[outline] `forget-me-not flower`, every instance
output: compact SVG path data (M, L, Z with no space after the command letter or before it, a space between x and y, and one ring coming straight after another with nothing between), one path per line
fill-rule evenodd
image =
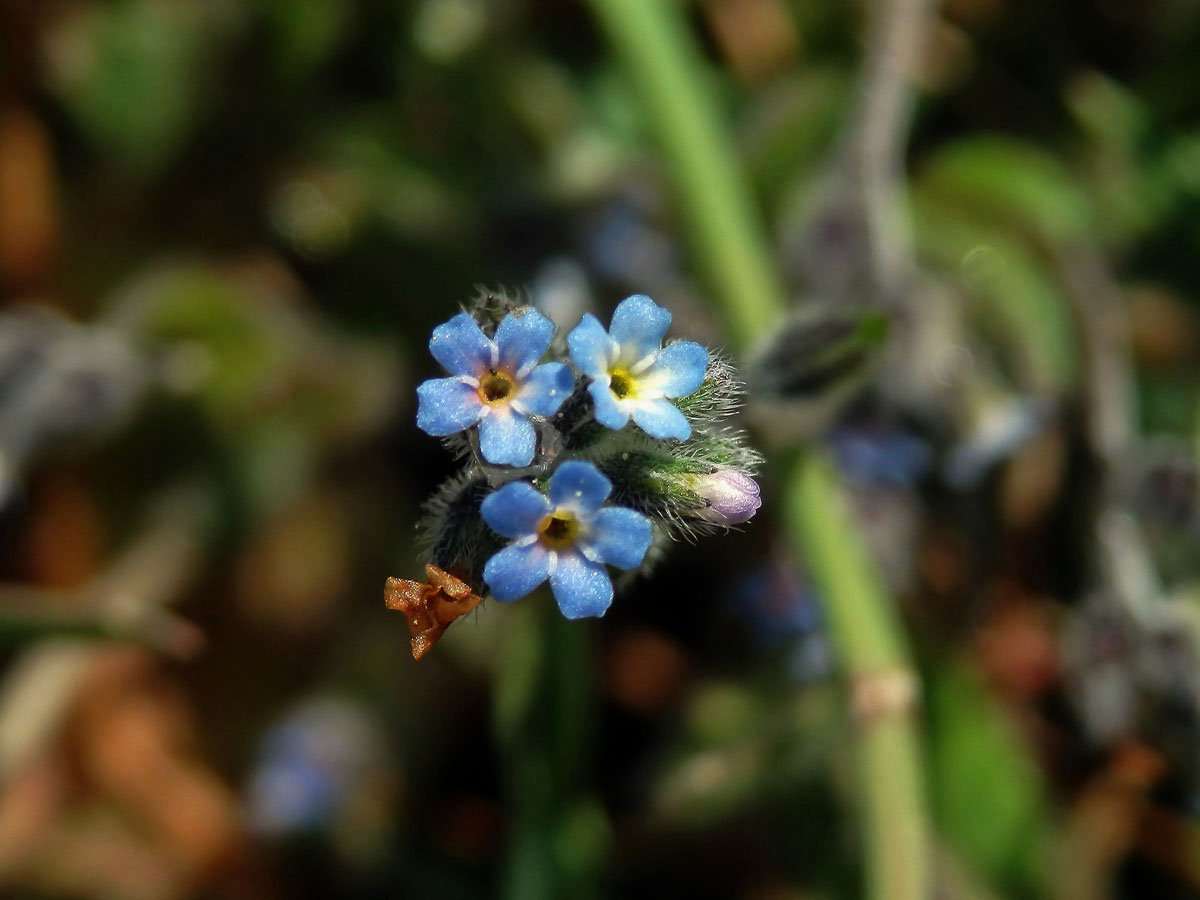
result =
M606 332L596 317L588 313L568 336L569 355L577 367L593 380L588 389L594 402L596 420L610 429L620 429L632 418L647 434L660 439L688 440L692 426L670 399L686 396L696 390L703 381L708 361L708 352L696 342L682 341L661 347L662 340L671 322L672 314L644 295L634 295L622 301L614 311L610 329Z
M481 506L482 517L491 528L513 541L509 546L489 558L482 575L496 600L511 601L524 596L548 579L561 613L569 619L603 615L613 599L613 586L604 564L630 570L641 563L651 543L651 522L633 509L603 505L613 486L591 462L568 461L561 464L551 477L545 496L527 482L510 482L487 496Z
M532 462L536 446L536 432L530 416L552 417L572 390L574 381L568 366L558 361L537 365L550 346L554 332L553 322L531 308L521 308L506 315L490 340L471 316L462 312L435 329L429 344L431 353L452 377L427 380L418 387L417 426L433 436L447 436L478 425L480 450L485 461L498 465L525 466Z

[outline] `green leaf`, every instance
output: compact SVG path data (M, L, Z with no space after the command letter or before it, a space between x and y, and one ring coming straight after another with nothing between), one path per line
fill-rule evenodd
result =
M285 77L295 79L307 76L327 61L338 48L349 29L354 13L354 5L334 0L265 0L264 9L277 66Z
M975 869L996 885L1012 890L1031 891L1045 879L1043 851L1048 844L1047 803L1039 771L1027 748L1002 709L969 672L958 666L939 672L933 680L929 705L931 773L935 808L942 833Z
M1087 198L1067 169L1053 156L1037 148L1019 141L997 136L978 136L960 140L937 151L925 164L914 188L915 193L953 208L981 224L1014 228L1043 241L1057 242L1087 239L1092 227L1092 213Z
M1067 299L1047 264L1027 242L1000 227L980 223L967 212L921 195L913 197L913 222L918 252L923 259L960 277L979 302L978 313L985 333L990 332L1009 352L1029 390L1055 393L1071 383L1078 368L1078 347Z
M162 2L158 0L121 0L112 3L90 4L64 22L52 35L50 57L50 82L85 134L103 151L116 157L132 173L150 177L167 164L193 133L211 83L212 69L221 43L230 33L234 21L220 4Z

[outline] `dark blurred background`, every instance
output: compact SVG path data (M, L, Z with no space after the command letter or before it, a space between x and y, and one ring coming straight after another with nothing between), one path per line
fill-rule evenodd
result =
M508 286L566 325L640 291L674 311L676 333L734 349L694 265L644 106L586 3L556 0L0 0L0 896L25 898L728 897L768 900L862 895L861 787L847 754L857 726L813 578L782 532L778 467L763 468L764 508L743 530L679 547L650 576L633 582L602 621L561 622L544 598L481 607L414 663L403 618L382 606L384 578L422 573L415 528L425 498L456 463L414 424L414 385L437 374L427 335L479 290ZM1200 7L1186 0L945 0L927 12L924 47L911 69L916 109L899 136L911 255L922 278L892 310L899 349L851 379L835 364L807 379L801 404L819 408L803 439L831 456L911 642L923 698L918 716L938 897L1200 897L1200 519L1196 468L1200 445ZM841 214L837 177L871 84L863 66L889 39L868 25L886 4L832 0L679 0L795 305L835 292L812 259L856 259L854 217Z

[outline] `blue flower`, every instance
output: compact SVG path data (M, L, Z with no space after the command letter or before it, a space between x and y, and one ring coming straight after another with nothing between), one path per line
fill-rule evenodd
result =
M671 322L671 313L644 295L633 295L616 307L608 333L593 315L587 313L568 337L569 355L577 367L592 379L589 391L595 403L595 419L608 428L621 429L631 418L650 436L661 439L687 440L691 434L691 424L669 399L686 396L696 390L703 381L709 354L700 344L682 340L662 347L662 340Z
M417 427L434 436L448 436L479 424L480 451L487 462L498 465L525 466L532 462L536 445L536 432L529 416L551 417L574 388L570 368L563 363L537 364L553 341L554 325L548 318L526 306L507 314L498 326L494 340L487 338L471 316L462 312L435 329L429 344L431 353L452 377L426 380L418 389Z
M613 587L604 563L631 570L641 563L651 543L651 522L633 509L603 506L613 485L590 462L568 461L561 464L551 477L545 497L527 482L510 482L484 498L480 513L491 528L513 541L508 547L489 558L482 573L495 599L510 602L526 595L547 579L563 615L570 619L602 615L612 602Z

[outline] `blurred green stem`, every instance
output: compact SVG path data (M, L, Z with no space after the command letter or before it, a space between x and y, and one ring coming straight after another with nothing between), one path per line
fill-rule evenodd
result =
M754 206L738 175L740 163L707 95L709 72L702 64L693 40L684 25L680 4L649 0L592 0L591 6L618 50L645 106L648 121L663 148L671 178L675 180L678 219L687 228L694 263L723 302L739 307L727 320L738 343L745 348L778 322L783 293Z
M918 689L898 617L866 548L857 538L852 514L847 507L829 461L814 454L803 456L791 465L784 495L786 525L825 601L831 633L849 684L853 711L858 727L860 777L864 794L867 846L867 896L921 900L932 895L929 868L931 849L920 736L913 708Z
M509 849L501 896L513 900L540 900L544 898L588 898L593 897L606 843L605 825L590 818L578 827L580 809L592 809L580 791L592 710L594 656L587 623L566 621L559 613L548 591L543 590L511 612L511 631L506 638L495 705L495 732L505 760L512 815Z
M831 466L817 453L810 451L791 461L782 503L792 543L807 562L824 599L832 635L848 678L860 730L857 750L864 801L864 829L868 896L896 900L922 900L930 896L930 843L919 734L910 709L917 690L899 620L847 511ZM737 342L744 350L777 326L786 308L784 292L729 136L718 119L706 86L710 76L684 18L682 5L671 0L590 0L591 6L630 75L675 183L679 220L686 223L694 261L707 280Z

